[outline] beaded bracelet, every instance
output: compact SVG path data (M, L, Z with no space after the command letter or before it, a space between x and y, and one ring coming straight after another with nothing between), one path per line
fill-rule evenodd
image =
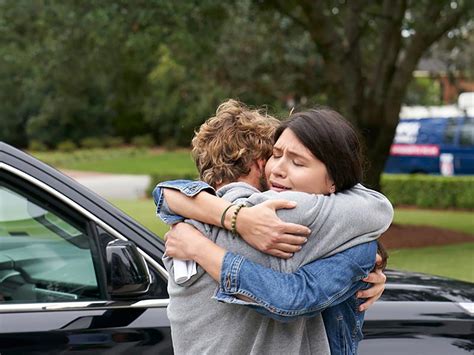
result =
M234 238L237 234L236 225L236 222L237 216L241 209L247 206L244 204L238 204L237 207L232 216L231 223L231 232Z
M221 225L223 229L227 229L224 224L227 211L233 206L235 206L235 204L230 204L230 205L226 207L221 216L220 223L221 221Z

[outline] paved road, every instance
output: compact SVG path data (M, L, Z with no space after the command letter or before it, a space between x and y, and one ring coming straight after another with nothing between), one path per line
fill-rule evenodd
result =
M84 172L63 170L64 173L98 194L107 199L136 199L146 197L146 190L150 182L150 177L146 175L129 175L107 174L91 172Z

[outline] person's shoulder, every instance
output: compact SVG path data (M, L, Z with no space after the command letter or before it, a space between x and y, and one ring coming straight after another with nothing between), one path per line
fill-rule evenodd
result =
M366 195L368 194L380 196L384 196L379 192L377 191L365 186L360 183L357 183L357 184L350 188L341 192L341 193L352 194L362 194Z
M231 202L238 202L238 200L249 198L252 194L259 193L257 189L250 185L246 183L240 182L234 182L225 185L219 189L217 191L218 196L223 198Z
M320 194L315 194L297 191L289 190L287 191L283 191L276 194L278 194L280 198L287 199L292 199L290 198L299 199L316 199L324 197L324 195Z
M320 194L314 194L303 192L290 190L286 191L278 192L271 190L270 190L263 192L259 194L261 195L268 199L282 199L294 201L309 200L313 200L324 197L324 195Z

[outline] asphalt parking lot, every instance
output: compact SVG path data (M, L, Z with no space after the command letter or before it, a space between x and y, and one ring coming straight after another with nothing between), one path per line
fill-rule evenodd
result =
M106 199L136 199L145 197L147 188L150 182L150 177L147 175L134 175L110 174L91 172L84 172L64 170L62 172L71 177L80 183Z

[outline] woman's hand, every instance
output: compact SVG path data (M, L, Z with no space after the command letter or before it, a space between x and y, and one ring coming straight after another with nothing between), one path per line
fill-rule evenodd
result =
M186 223L179 223L172 226L170 230L164 235L166 250L166 255L177 259L186 260L194 260L199 249L203 242L203 239L208 240L196 228Z
M288 209L296 206L295 202L284 200L269 200L255 206L241 209L238 215L236 226L238 232L247 243L256 249L265 253L285 259L292 257L295 252L299 251L307 240L306 236L310 234L310 229L305 226L296 224L283 222L276 214L276 210L284 208Z
M368 309L372 304L380 298L384 291L385 287L386 280L386 276L379 267L376 266L382 263L382 257L377 253L376 260L376 265L375 269L369 274L367 278L363 279L363 281L373 284L373 286L366 290L362 290L357 292L357 298L367 299L364 303L359 306L359 311L364 311Z

